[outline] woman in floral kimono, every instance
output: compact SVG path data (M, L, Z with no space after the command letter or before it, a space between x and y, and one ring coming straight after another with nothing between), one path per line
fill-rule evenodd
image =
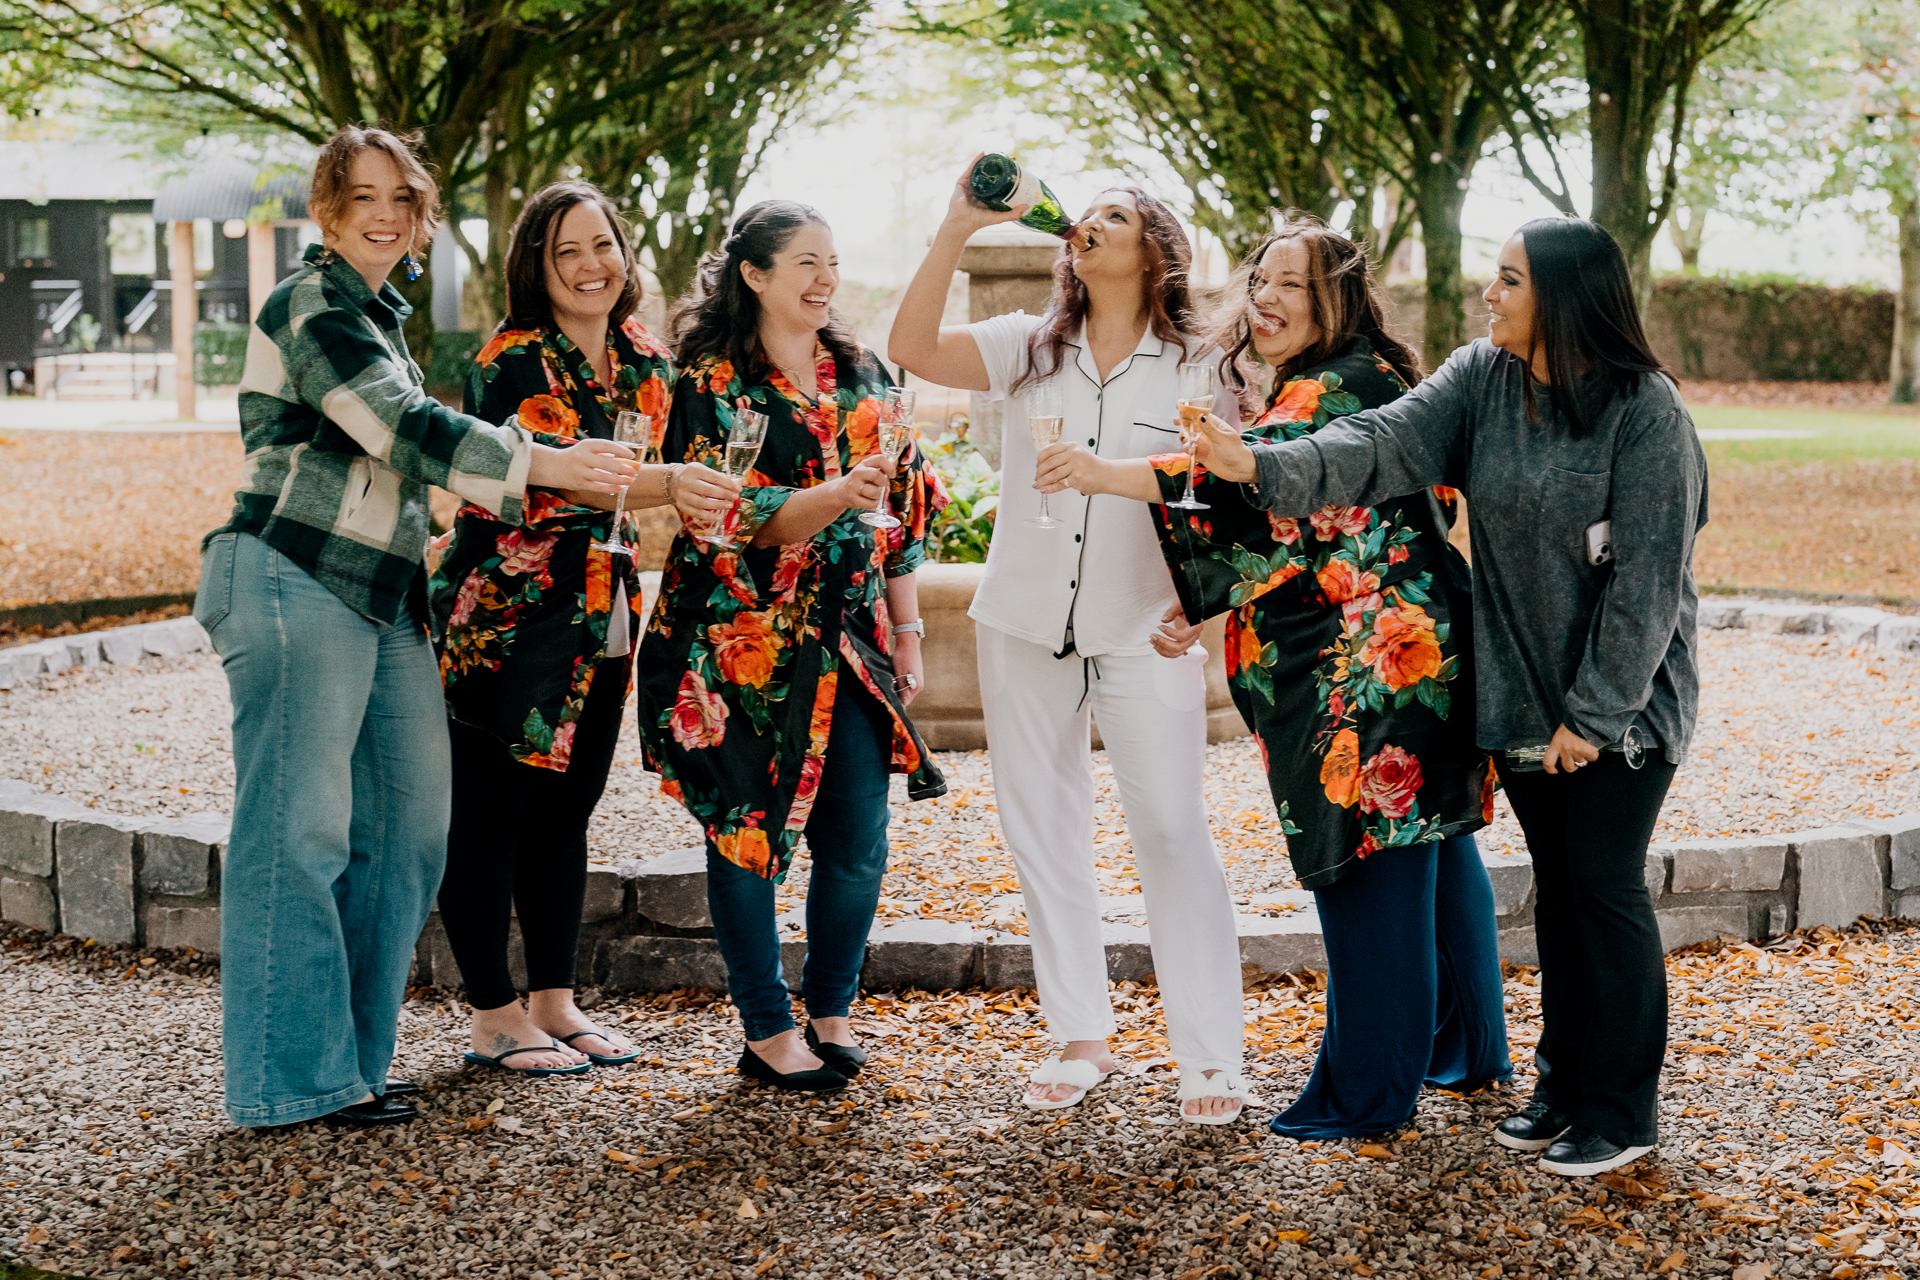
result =
M706 829L710 910L747 1042L739 1062L741 1075L789 1089L840 1089L865 1061L847 1021L886 864L889 773L906 774L910 800L941 795L946 785L905 714L922 678L914 572L927 555L930 517L948 501L935 473L910 443L891 472L878 451L878 412L890 379L829 308L839 277L830 229L813 209L788 201L764 201L740 215L721 249L702 261L700 286L671 323L683 364L664 443L664 456L692 463L720 459L737 412L768 415L766 439L738 504L714 524L690 524L674 541L643 647L639 721L647 762ZM803 830L812 856L802 996L810 1019L803 1043L794 1026L775 925L775 886L786 874ZM884 497L902 525L879 531L857 519Z
M439 896L440 913L473 1010L471 1061L533 1074L585 1071L590 1064L631 1061L632 1043L593 1024L575 1005L573 993L587 863L586 828L609 774L629 682L638 595L632 560L590 545L608 537L612 499L530 489L523 522L510 526L471 503L461 509L432 582L432 612L451 727L454 784L447 870ZM477 356L466 391L466 410L489 421L517 420L545 445L611 438L617 412L638 409L663 427L674 375L668 351L633 318L641 283L620 218L607 198L588 183L563 181L534 193L515 225L507 264L509 317ZM673 468L649 464L627 490L629 508L677 503L689 519L706 519L724 508L739 486L705 467L673 476ZM522 1009L508 965L509 920L516 907L524 946L530 1007Z
M1186 454L1095 466L1083 450L1061 444L1042 460L1040 481L1154 502L1164 551L1189 618L1226 613L1226 662L1235 703L1261 744L1278 817L1300 884L1315 893L1330 962L1327 1025L1313 1074L1303 1095L1270 1125L1275 1132L1304 1139L1370 1136L1409 1121L1423 1083L1465 1090L1510 1076L1491 886L1470 834L1488 820L1494 782L1487 756L1474 745L1466 565L1445 540L1452 492L1420 492L1370 508L1328 507L1303 520L1269 518L1235 486L1203 475L1195 488L1207 511L1171 510L1185 485ZM1394 400L1421 377L1414 353L1383 330L1380 301L1361 248L1315 221L1302 218L1267 238L1245 258L1227 295L1237 300L1216 333L1227 388L1246 391L1240 358L1249 345L1276 369L1275 390L1247 435L1281 442L1307 435L1338 416Z

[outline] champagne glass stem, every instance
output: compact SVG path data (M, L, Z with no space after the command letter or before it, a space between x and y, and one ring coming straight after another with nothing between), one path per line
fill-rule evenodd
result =
M611 516L611 527L608 539L609 549L616 554L626 554L622 527L628 490L628 486L623 486L619 492L614 510Z
M1195 477L1197 445L1197 438L1188 441L1187 454L1188 464L1183 502L1191 503L1195 502Z

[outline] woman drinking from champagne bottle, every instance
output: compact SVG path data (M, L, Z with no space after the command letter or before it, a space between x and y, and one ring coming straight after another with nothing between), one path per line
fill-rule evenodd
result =
M519 526L506 525L477 503L462 507L432 583L432 606L450 721L454 786L447 872L439 894L441 918L473 1009L470 1061L536 1074L631 1060L632 1043L595 1025L574 1003L575 970L587 872L586 828L609 775L629 684L639 594L632 556L616 549L612 516L598 496L534 489ZM622 437L616 424L628 422L634 448L645 450L655 422L663 429L674 374L669 352L638 323L641 278L620 217L606 196L589 183L569 180L535 191L514 225L506 266L508 317L476 357L466 390L465 409L487 421L516 416L543 445ZM675 504L687 520L710 520L736 496L739 485L698 464L683 468L643 465L624 495L629 509ZM507 959L510 914L517 914L525 955L530 1007L519 1004Z
M946 785L905 714L923 678L914 572L927 556L931 516L947 503L936 474L910 441L897 451L885 436L910 432L910 412L890 397L886 371L829 309L839 278L831 231L814 209L772 199L743 212L720 249L702 261L698 288L671 321L683 365L662 449L669 459L722 464L748 481L740 499L718 521L684 528L673 543L642 652L639 721L648 762L706 830L710 910L747 1042L738 1064L742 1076L791 1089L838 1090L865 1062L847 1020L887 860L889 774L905 773L910 800L942 795ZM810 1019L804 1040L795 1032L775 922L775 885L784 879L803 831L811 854L802 996Z
M1227 666L1236 705L1261 742L1280 827L1299 881L1315 893L1330 966L1327 1023L1313 1074L1301 1097L1271 1123L1275 1132L1301 1139L1365 1137L1404 1127L1424 1083L1464 1090L1510 1076L1492 890L1469 832L1482 825L1494 784L1487 754L1474 746L1466 631L1470 605L1466 565L1446 542L1446 512L1427 489L1364 507L1328 506L1303 519L1270 519L1233 484L1197 473L1185 452L1113 462L1063 444L1040 457L1041 483L1155 502L1162 545L1189 617L1227 613ZM1422 377L1414 354L1382 328L1382 304L1360 247L1304 217L1265 238L1239 265L1211 339L1227 351L1219 369L1229 391L1246 387L1241 355L1249 346L1276 369L1273 392L1247 438L1280 442L1309 435L1351 412L1392 402ZM1194 494L1200 509L1180 509L1183 494Z
M1176 370L1182 361L1210 358L1189 335L1188 244L1170 210L1139 188L1111 189L1097 197L1054 269L1054 292L1043 317L1016 313L958 328L939 327L949 282L969 235L1024 211L995 212L972 198L962 177L929 254L907 290L890 338L890 355L919 377L1010 401L1001 451L1005 483L984 577L974 601L982 699L1000 821L1025 894L1037 982L1051 1031L1066 1048L1034 1071L1024 1102L1035 1109L1074 1106L1115 1067L1106 1040L1114 1031L1093 854L1094 801L1088 714L1097 718L1122 800L1145 898L1156 971L1181 1080L1182 1117L1196 1123L1227 1123L1244 1106L1242 988L1232 905L1206 820L1203 771L1206 740L1205 652L1191 647L1199 631L1185 624L1146 509L1119 499L1059 495L1047 507L1031 483L1038 439L1070 439L1103 457L1143 458L1175 443Z
M1555 218L1527 222L1503 247L1487 294L1491 335L1455 352L1438 371L1396 402L1350 415L1301 439L1247 446L1236 433L1206 424L1201 459L1219 478L1242 484L1277 521L1340 504L1372 504L1437 483L1464 488L1470 500L1478 745L1492 751L1533 861L1543 1020L1532 1103L1497 1126L1496 1142L1539 1155L1543 1170L1570 1176L1604 1173L1642 1156L1657 1142L1657 1087L1665 1050L1666 988L1660 934L1644 875L1646 849L1668 786L1691 741L1697 704L1695 536L1708 517L1704 451L1676 389L1648 347L1623 253L1604 229L1589 221Z

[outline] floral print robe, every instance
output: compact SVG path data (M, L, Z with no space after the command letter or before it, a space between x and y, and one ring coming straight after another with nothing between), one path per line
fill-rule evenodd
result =
M617 557L589 545L610 533L611 512L569 504L555 492L529 488L523 525L504 525L472 503L461 508L430 586L430 612L450 717L495 734L522 763L565 772L575 727L606 649L616 573L623 575L630 610L641 598L631 557ZM652 415L656 442L664 428L675 375L670 352L633 318L609 331L610 387L601 387L583 353L557 329L500 330L477 354L465 394L465 412L494 423L515 415L537 441L550 445L585 437L612 438L615 414L631 409ZM630 644L638 642L638 618L628 617Z
M1443 507L1454 491L1422 492L1370 508L1329 506L1303 520L1274 517L1249 502L1240 486L1202 474L1196 494L1211 510L1182 511L1156 505L1162 546L1189 619L1226 612L1226 663L1234 702L1260 743L1281 829L1303 888L1324 888L1378 848L1412 846L1476 830L1489 820L1495 778L1487 755L1475 746L1470 664L1470 581L1465 563L1444 540ZM1406 392L1406 384L1363 338L1309 375L1286 382L1246 434L1250 440L1291 441L1311 433L1336 417L1389 402ZM1184 485L1187 457L1181 452L1152 459L1164 500L1176 500Z
M947 787L894 692L885 579L913 572L927 557L931 517L949 501L940 481L915 442L902 453L889 499L902 527L878 531L847 510L808 542L754 550L752 535L797 491L832 480L877 450L878 408L890 381L880 363L863 348L853 368L838 371L829 352L816 348L817 406L775 370L768 381L749 385L724 358L708 358L682 369L662 448L667 459L718 466L737 408L768 414L767 436L739 502L724 522L737 549L716 549L700 531L683 528L671 546L658 601L640 651L639 724L647 765L661 774L663 790L679 798L724 858L776 882L784 877L818 791L839 679L856 679L887 708L893 721L892 771L906 775L912 800L942 795Z

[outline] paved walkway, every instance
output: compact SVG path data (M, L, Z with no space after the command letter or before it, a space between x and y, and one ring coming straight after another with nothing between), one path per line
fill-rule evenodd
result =
M210 399L203 396L197 402L197 421L179 420L174 400L104 401L65 401L18 397L0 398L0 431L237 432L238 412L236 399Z

